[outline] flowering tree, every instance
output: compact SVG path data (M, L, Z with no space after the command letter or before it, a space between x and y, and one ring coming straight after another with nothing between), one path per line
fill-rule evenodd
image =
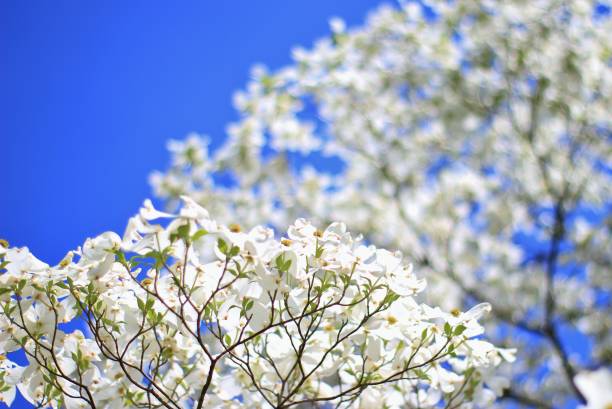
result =
M219 226L204 210L188 198L177 216L157 211L148 202L129 223L123 239L110 231L87 241L77 251L69 253L56 267L37 260L26 248L0 248L3 272L1 276L0 353L23 351L29 363L23 368L0 356L0 398L10 404L17 388L36 407L89 408L161 407L234 408L346 407L427 407L443 403L447 409L490 404L500 383L491 371L503 359L513 360L512 352L476 338L484 332L478 320L491 306L482 303L466 312L447 312L417 302L415 296L425 289L425 281L416 277L401 255L362 244L340 223L332 223L322 232L301 218L288 228L286 237L277 241L271 229L259 226L242 233L237 225ZM64 324L79 319L85 320L88 337L80 331L64 332ZM152 222L157 218L170 218L166 227Z
M281 230L302 215L322 224L341 219L373 244L398 249L418 263L418 270L432 285L424 298L449 310L483 302L493 305L493 317L486 322L497 343L519 347L520 360L507 371L512 385L504 390L503 401L545 408L565 402L586 402L575 379L578 372L612 363L610 207L612 75L610 68L612 23L602 6L595 1L515 0L500 2L485 0L431 1L379 8L361 29L347 30L340 20L332 20L332 36L318 41L311 50L295 49L295 63L272 74L258 66L247 89L234 97L241 119L228 127L229 139L221 148L209 154L207 139L193 134L184 142L171 141L172 167L165 173L155 173L151 180L158 196L171 200L186 193L227 222L240 221L249 225L267 223Z

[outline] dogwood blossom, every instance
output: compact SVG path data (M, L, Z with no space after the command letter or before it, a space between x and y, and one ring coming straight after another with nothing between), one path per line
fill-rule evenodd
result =
M575 381L578 387L584 395L588 404L582 407L586 409L607 409L612 408L612 373L609 369L601 368L595 371L583 372L576 375Z
M401 253L377 249L350 234L343 223L332 223L321 231L307 221L299 218L279 241L270 228L259 226L244 231L237 225L221 225L191 199L185 197L178 215L160 212L147 200L138 214L130 219L123 237L110 231L88 240L53 267L37 259L25 248L1 248L0 343L0 399L10 405L17 390L36 407L95 408L155 407L178 408L286 408L308 404L315 406L404 408L408 402L427 408L443 404L483 408L497 397L487 380L502 360L513 360L514 351L497 347L482 338L484 330L478 321L491 305L481 303L466 313L452 314L419 302L416 296L425 290L426 282L411 270ZM17 353L25 354L27 365L21 367L10 359ZM83 330L67 330L67 322L84 324Z
M172 167L165 173L156 172L150 177L156 194L171 203L186 193L227 223L239 220L246 226L267 224L283 230L300 216L321 224L341 219L373 245L398 249L411 258L431 287L423 298L447 311L464 309L476 303L488 303L494 308L486 327L499 343L519 346L521 360L506 371L512 385L503 386L505 402L546 408L575 399L585 401L573 378L582 368L610 364L612 349L610 257L610 151L612 76L610 65L610 12L598 1L513 0L498 2L488 0L428 1L403 1L399 7L379 7L361 28L347 28L341 20L333 19L331 35L316 42L312 49L296 48L293 52L294 63L273 73L258 65L253 71L253 80L233 100L242 117L227 128L228 140L217 151L209 152L207 139L193 135L185 142L171 141L172 152L192 151L198 161L183 161L175 152ZM563 339L562 327L578 333L593 345L590 358L573 360L577 350ZM419 288L419 282L408 279L390 283L397 294L407 294ZM365 395L374 402L391 393L373 389ZM372 253L386 269L394 254ZM455 315L429 310L430 317L448 320ZM216 174L230 175L231 184L214 182ZM409 271L394 270L390 275L413 277ZM421 399L423 392L417 392L401 399ZM322 160L331 166L315 167Z

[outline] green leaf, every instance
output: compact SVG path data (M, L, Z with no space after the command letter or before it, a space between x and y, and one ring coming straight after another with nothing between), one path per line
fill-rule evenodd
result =
M280 255L276 257L275 261L275 265L278 270L283 273L287 273L290 268L292 263L291 260L285 260L285 255L286 254L282 253Z
M67 289L65 290L69 289L69 286L65 283L61 281L57 282L54 284L60 288L65 289Z
M238 255L240 251L240 248L237 246L233 246L230 251L229 253L229 257L234 257Z
M26 279L22 279L18 282L17 286L17 290L20 291L26 286L27 282L27 280Z
M454 330L454 335L457 336L461 335L466 329L466 328L463 324L459 324Z
M444 326L444 332L447 337L451 337L452 333L452 328L451 326L447 321Z
M468 378L474 373L475 369L474 367L470 367L466 369L463 374L465 378Z
M431 381L430 377L423 371L420 369L415 369L415 373L419 379L425 380L427 381Z
M38 291L41 292L45 292L45 289L39 285L35 283L32 283L32 287Z
M190 224L188 223L186 224L181 226L177 228L177 233L180 238L186 241L188 241L190 236L189 237L190 229Z
M324 251L324 250L323 246L320 246L317 241L316 249L315 254L315 258L320 258L322 255Z
M124 265L128 265L127 260L124 253L120 250L117 250L113 253L115 253L118 262Z
M148 308L146 316L148 321L152 323L156 323L157 321L157 316L155 312L153 310L149 309Z
M195 241L208 234L208 233L209 232L204 229L200 229L193 234L191 238L192 241Z
M187 243L190 241L189 232L190 227L189 223L179 226L176 230L176 231L170 234L170 241L175 241L178 239L180 239Z
M222 254L227 255L228 253L228 246L226 242L222 239L220 237L217 241L217 245L219 249Z
M144 313L145 309L145 304L143 300L139 298L137 298L137 303L139 310L143 311Z
M280 254L280 255L276 257L275 261L275 265L276 267L279 271L283 271L284 261L284 254Z

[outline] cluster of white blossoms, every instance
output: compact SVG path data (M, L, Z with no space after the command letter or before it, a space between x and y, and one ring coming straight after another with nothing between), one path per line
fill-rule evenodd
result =
M376 246L397 248L412 259L432 286L425 299L448 310L480 302L493 304L493 318L486 322L498 343L519 346L520 360L507 371L513 385L504 392L505 402L546 408L584 398L573 378L581 370L612 364L612 324L610 211L612 77L611 18L604 5L597 1L517 0L402 1L400 7L383 7L372 14L362 28L347 29L339 19L332 20L332 36L317 41L312 49L294 49L295 63L272 73L261 67L254 68L252 83L234 99L242 118L229 126L227 143L210 153L207 138L193 134L185 142L172 141L173 166L165 173L153 173L151 180L157 195L171 201L186 193L227 223L238 221L250 226L265 223L284 230L296 217L307 217L320 224L340 219ZM573 347L565 341L560 328L592 347Z
M88 408L162 407L171 408L287 408L291 407L432 408L444 404L448 408L488 407L508 383L493 372L502 360L513 361L513 350L498 348L483 339L483 328L478 321L491 307L480 303L466 312L441 310L416 301L415 296L427 286L402 259L402 255L361 243L349 233L343 223L332 223L323 232L301 218L291 225L283 239L275 239L272 229L260 226L243 233L238 225L222 226L209 217L208 211L185 197L178 216L156 211L148 200L138 214L130 220L123 239L111 231L89 240L53 267L38 260L25 248L0 247L0 355L0 400L11 405L17 388L35 407ZM7 355L19 351L27 357L27 366L16 365ZM83 330L67 331L68 323L83 323ZM165 226L154 221L169 218Z

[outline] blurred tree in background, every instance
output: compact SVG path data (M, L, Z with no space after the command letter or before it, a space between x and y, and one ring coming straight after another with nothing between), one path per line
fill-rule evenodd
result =
M274 72L255 67L251 84L234 98L242 118L227 127L229 138L221 148L209 153L207 138L196 135L169 144L173 159L170 170L150 177L157 195L172 202L186 193L224 222L252 225L266 223L282 231L297 217L306 216L321 224L340 219L375 245L399 249L418 265L418 273L429 281L428 301L452 311L485 301L494 307L486 329L497 343L518 348L518 362L505 368L511 381L499 403L546 408L592 401L592 378L605 385L611 378L604 368L596 378L589 372L612 363L612 326L610 212L612 54L610 8L594 1L518 0L506 1L460 0L401 3L400 7L382 7L373 13L362 28L347 29L340 19L331 20L332 36L319 40L312 49L294 49L294 64Z

